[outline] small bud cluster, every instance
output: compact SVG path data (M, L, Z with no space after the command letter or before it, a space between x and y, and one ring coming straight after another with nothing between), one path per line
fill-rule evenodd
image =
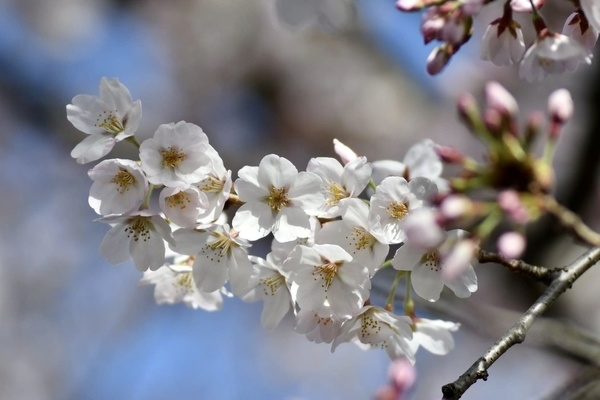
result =
M548 29L538 9L544 5L545 0L513 0L504 2L503 14L489 24L482 38L480 56L482 60L489 61L498 66L510 66L515 63L520 63L519 76L530 82L542 80L547 74L554 74L577 70L579 63L590 64L592 57L591 51L597 41L600 30L600 6L597 0L580 0L575 2L578 6L566 21L561 34ZM426 44L433 40L442 41L441 45L435 48L427 59L427 71L432 75L440 73L449 62L454 54L470 39L472 32L473 20L491 0L398 0L396 4L399 10L409 12L427 9L423 16L421 32ZM531 22L537 34L533 43L526 47L520 24L513 19L513 12L531 14Z

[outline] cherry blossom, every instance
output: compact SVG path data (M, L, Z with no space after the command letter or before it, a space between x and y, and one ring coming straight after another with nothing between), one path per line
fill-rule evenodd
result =
M223 210L225 203L229 199L231 190L233 184L231 176L231 171L226 169L221 158L212 146L208 145L206 153L210 159L212 164L212 169L201 181L194 184L205 194L208 200L208 212L200 216L200 223L209 223L214 221L220 214Z
M454 340L451 333L459 330L460 324L441 320L420 319L415 322L415 329L413 332L413 339L407 342L414 354L421 346L431 353L438 355L445 355L454 348Z
M180 229L174 232L175 244L171 244L172 250L178 253L194 256L193 269L194 279L199 289L209 293L221 288L229 279L232 291L236 296L246 292L253 269L245 249L250 245L233 236L228 225L213 225L208 228L201 230Z
M400 243L404 240L405 236L400 224L403 219L412 212L424 206L428 200L432 199L437 193L437 187L433 182L426 178L416 178L408 182L403 178L391 176L385 179L377 187L376 192L371 198L369 220L370 231L380 242L391 244Z
M264 307L261 316L261 323L266 330L274 330L280 322L293 306L293 303L287 278L288 274L278 267L277 263L273 260L273 253L268 253L266 259L250 256L250 260L254 266L254 271L249 288L248 292L242 296L244 301L264 301Z
M368 297L371 284L367 268L358 262L353 260L351 256L339 246L326 244L322 245L316 244L311 247L297 245L283 265L283 270L289 272L291 282L297 285L296 301L301 309L309 311L316 311L320 317L328 317L333 314L339 317L350 317L358 312Z
M165 248L164 241L174 245L173 237L169 226L164 219L148 210L142 210L125 214L121 216L108 216L98 219L98 221L113 225L104 238L100 245L100 253L110 264L118 264L133 258L136 268L142 272L148 269L156 270L164 264L165 254Z
M571 38L578 42L586 49L590 51L592 50L598 40L599 32L594 26L590 24L581 11L578 10L570 15L565 22L563 29L562 34Z
M596 31L596 32L600 32L600 3L596 0L579 0L580 6L584 13L586 18L589 23Z
M358 158L358 155L350 148L341 142L337 139L333 139L334 149L335 153L339 156L341 160L344 165Z
M526 13L530 13L533 11L531 3L531 0L513 0L509 3L514 12ZM538 9L542 7L546 0L533 0L534 5Z
M143 277L139 283L140 286L147 285L155 285L154 296L157 304L174 304L182 302L188 307L195 309L202 309L206 311L216 311L222 309L223 299L220 290L209 293L205 293L197 288L193 278L192 267L186 264L174 264L172 265L164 266L155 271L145 271Z
M408 341L413 338L413 332L411 328L412 321L409 317L403 316L398 316L379 307L370 305L364 307L354 316L343 324L339 336L332 342L332 353L342 343L357 339L360 343L369 345L372 347L380 347L385 350L389 357L393 360L404 355L413 365L415 362L414 352Z
M509 66L521 60L525 52L525 46L522 32L519 24L512 20L507 24L502 19L498 19L489 24L483 36L480 51L480 58L485 61L489 61L498 66Z
M328 317L321 317L318 312L310 310L300 310L296 317L294 329L297 333L304 334L309 341L316 343L331 343L339 334L343 320L339 318L331 312L325 312L325 314L332 314Z
M196 186L182 184L171 187L165 187L161 192L159 198L160 208L169 219L180 227L191 228L195 227L200 216L209 212L209 201L205 193L200 191Z
M343 167L337 160L327 157L317 157L310 160L306 170L317 175L324 181L322 186L327 195L327 200L317 216L324 218L332 218L340 215L340 207L343 201L349 198L358 196L366 187L372 174L372 167L367 161L365 157L360 157L348 163Z
M412 287L419 296L429 301L437 301L444 286L448 286L453 291L457 297L464 298L468 297L477 290L477 278L473 268L470 264L465 268L463 273L457 276L453 279L446 278L442 271L445 267L441 252L437 247L427 248L417 247L407 243L398 249L393 259L392 264L395 269L403 271L411 271L411 279ZM453 230L447 233L446 241L452 244L463 237L465 231Z
M354 259L367 267L372 277L385 260L389 251L389 245L381 242L369 231L369 206L363 201L359 199L349 199L342 208L342 215L343 219L339 221L333 221L325 224L316 237L316 241L321 244L333 244L338 245L348 252Z
M202 180L211 169L211 158L207 155L208 147L208 138L201 128L194 124L181 121L176 124L172 123L159 126L153 138L145 140L140 147L140 155L142 169L146 172L149 181L154 184L161 184L167 186L175 186L181 183L191 184Z
M520 64L519 76L529 82L540 81L548 74L559 74L567 71L575 71L580 62L590 64L592 55L585 48L573 39L563 35L551 33L536 40L532 46L528 49Z
M109 153L116 143L134 135L140 123L142 112L141 101L137 100L133 103L129 90L115 78L111 79L104 77L100 80L99 91L99 96L79 95L74 97L71 104L67 105L67 119L79 130L89 135L72 150L71 155L78 163L82 164L97 160Z
M272 154L264 157L258 167L244 166L238 173L239 177L235 182L235 187L240 199L246 203L237 212L232 222L234 228L239 232L240 237L250 240L257 240L272 232L277 240L281 242L292 241L299 237L308 237L311 231L310 227L309 216L316 215L325 202L325 196L321 188L322 180L316 175L309 172L298 172L292 163L283 157Z
M142 169L134 161L122 159L111 159L102 161L87 173L94 182L90 190L89 201L90 206L99 214L104 215L124 213L130 211L139 206L143 199L148 188L148 183Z

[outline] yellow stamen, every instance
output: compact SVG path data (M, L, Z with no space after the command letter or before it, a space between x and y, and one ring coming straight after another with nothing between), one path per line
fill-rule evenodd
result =
M134 175L125 169L121 168L120 169L109 182L117 184L117 192L121 194L125 192L130 190L131 186L135 185L136 181Z
M172 208L178 207L182 210L186 208L189 203L191 203L191 201L187 193L185 192L180 192L168 197L167 198L167 202L169 207Z
M161 150L161 154L163 158L162 165L163 163L163 168L173 168L179 164L186 159L186 153L177 149L177 148L168 147L166 150Z
M289 205L289 200L287 196L287 192L285 188L281 188L277 189L278 188L271 187L269 194L266 200L271 209L275 211L280 211L282 207Z
M328 184L325 185L325 189L329 192L329 196L325 204L329 206L337 205L341 199L349 197L348 192L338 183L330 179Z
M264 285L263 290L265 295L274 296L278 291L285 283L285 277L277 272L276 274L268 278L263 278L259 279L259 284Z
M111 111L105 111L99 115L94 126L102 128L115 136L124 131L125 129L122 121L116 116L117 110L114 110L114 113L111 109Z
M408 207L406 204L397 202L398 201L395 201L390 203L386 209L386 212L393 218L394 218L399 221L403 219L408 213Z

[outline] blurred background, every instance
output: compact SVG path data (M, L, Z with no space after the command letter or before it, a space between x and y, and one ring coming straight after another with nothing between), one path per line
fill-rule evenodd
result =
M292 331L292 318L286 318L275 332L265 332L260 325L261 305L226 298L223 311L213 313L155 304L151 287L136 287L141 275L130 262L112 267L98 255L98 247L108 227L92 221L97 217L87 204L90 165L78 165L68 154L84 136L66 120L65 107L76 94L97 94L101 76L118 77L144 105L140 137L151 137L159 124L184 120L201 125L233 174L244 165L256 165L265 154L278 153L304 169L311 156L333 156L332 139L336 137L370 159L402 159L409 146L426 136L476 156L482 148L456 120L454 101L457 94L469 90L481 98L484 83L492 79L503 83L520 102L524 121L529 111L546 108L546 97L558 87L572 90L577 113L562 137L555 165L558 173L557 197L599 229L598 163L600 159L600 69L597 62L572 74L550 77L535 86L517 79L517 68L500 69L478 60L478 42L489 22L500 15L499 4L487 7L475 26L474 36L440 76L428 77L424 63L432 47L422 45L419 15L396 12L393 0L52 0L0 0L0 382L0 399L370 399L385 382L389 361L383 351L365 352L348 343L331 355L328 345L314 345ZM464 399L528 399L597 398L600 319L596 286L600 275L597 268L589 272L550 312L561 323L541 326L526 343L508 352L490 371L490 379L471 388ZM435 308L423 307L420 315L462 322L464 327L455 335L456 349L445 358L419 351L416 365L418 380L409 399L440 399L442 385L454 380L502 334L544 289L530 281L507 274L500 266L478 266L480 289L471 299L458 302L450 295ZM528 261L558 268L582 252L545 220L530 231ZM572 8L568 2L550 1L543 10L550 26L559 31ZM566 348L553 332L577 326L582 329L568 335L586 337L587 352ZM122 142L109 157L136 157L134 146ZM385 297L390 281L381 273L373 297Z

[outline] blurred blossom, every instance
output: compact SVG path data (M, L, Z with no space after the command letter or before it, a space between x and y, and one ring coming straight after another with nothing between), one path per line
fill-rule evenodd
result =
M286 26L292 29L301 29L314 26L325 30L334 32L348 27L354 21L354 0L275 0L275 10L278 20Z

